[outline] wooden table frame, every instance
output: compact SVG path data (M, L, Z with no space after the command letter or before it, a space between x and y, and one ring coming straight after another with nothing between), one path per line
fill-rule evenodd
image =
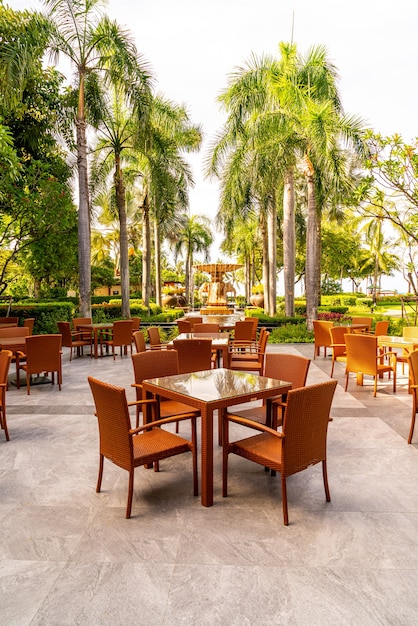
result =
M218 409L218 420L224 408L235 405L256 400L268 400L276 396L286 394L291 388L291 383L260 376L247 372L240 372L223 368L219 368L211 370L144 380L142 384L144 395L162 395L167 398L186 403L194 408L199 410L201 414L201 504L208 507L213 505L213 412Z
M108 330L113 328L113 323L92 323L88 324L77 324L77 330L84 330L89 331L93 334L94 350L94 358L97 359L99 355L98 354L99 335L102 330Z

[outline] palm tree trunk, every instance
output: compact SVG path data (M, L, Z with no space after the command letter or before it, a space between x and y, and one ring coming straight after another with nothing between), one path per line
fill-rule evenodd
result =
M263 275L264 299L264 306L266 309L267 295L269 283L269 263L268 234L266 220L266 216L263 210L260 214L260 228L262 244L262 248L263 264L262 271Z
M154 248L155 270L155 289L156 303L158 306L162 306L161 282L161 248L159 223L156 217L154 220Z
M284 274L285 312L286 316L294 316L295 311L294 307L295 277L295 198L293 168L288 168L285 173L284 184L283 209L283 252Z
M121 168L119 155L116 156L114 182L116 193L116 202L118 210L119 222L120 229L119 238L120 267L121 287L122 313L123 319L130 319L130 285L129 268L128 245L127 220L126 210L125 189L123 181L123 174Z
M142 207L143 254L142 283L142 298L143 304L147 307L149 307L150 301L151 267L151 253L150 220L150 209L148 201L148 193L144 199Z
M276 312L276 270L277 264L276 260L277 238L277 211L275 199L273 196L268 216L268 239L269 279L267 291L268 298L267 299L267 315L274 316Z
M77 117L76 123L77 156L79 191L78 228L78 252L79 274L79 305L80 315L84 317L91 317L91 253L90 230L90 210L87 157L86 123L83 118Z
M313 167L309 159L306 159L307 167L305 173L307 177L307 197L308 212L306 242L306 254L305 277L307 325L308 330L313 330L313 320L317 319L318 305L319 299L318 299L320 276L320 267L318 261L318 238L319 234L318 221L315 192L314 173Z

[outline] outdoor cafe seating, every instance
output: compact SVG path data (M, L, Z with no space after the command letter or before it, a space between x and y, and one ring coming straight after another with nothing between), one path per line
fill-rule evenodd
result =
M314 344L314 359L318 356L320 356L320 349L323 348L324 350L324 355L326 358L327 352L327 348L331 346L331 337L329 331L333 326L333 322L329 321L321 320L313 320Z
M331 340L332 362L330 375L331 379L333 377L334 369L335 362L341 362L346 363L347 359L346 350L345 335L351 333L351 327L347 326L332 326L329 330Z
M112 356L115 361L115 348L120 347L120 356L128 354L128 347L132 355L132 330L133 324L132 320L120 320L114 322L111 331L102 331L100 339L100 344L101 354L103 357L103 346L107 350L109 346L112 348Z
M417 396L418 392L418 350L415 350L407 356L407 360L409 368L409 375L410 383L409 387L412 394L412 412L410 429L408 439L408 444L411 444L413 439L417 410L418 412L418 400Z
M263 372L265 355L268 339L270 333L265 328L261 328L258 342L254 342L250 340L236 340L235 338L230 342L228 354L228 368L240 371L254 371L260 374Z
M12 352L8 350L2 350L0 353L0 426L2 430L4 430L6 441L10 440L7 423L6 414L6 393L8 385L8 376L10 364L13 356Z
M376 397L378 378L383 376L384 373L393 374L393 391L396 392L396 378L397 360L395 352L386 352L387 361L378 348L378 337L365 334L358 334L352 333L345 335L346 351L346 376L345 391L347 391L349 378L349 373L355 373L357 377L357 384L363 384L363 375L369 375L373 377L374 381L374 397Z
M70 348L70 361L72 360L73 350L76 350L77 355L83 355L83 348L90 345L90 353L92 356L92 336L88 339L84 339L82 331L73 331L69 322L64 321L57 322L58 331L62 336L62 347L66 347Z
M210 370L213 362L212 355L212 339L191 338L189 339L174 339L173 344L173 348L177 351L178 357L178 373L182 374L197 371Z
M30 396L31 377L35 374L38 375L42 373L51 374L52 384L55 384L55 373L57 373L57 379L59 390L61 390L62 378L62 363L61 342L62 338L61 334L47 334L43 335L34 335L26 337L26 346L24 352L20 350L16 352L16 360L17 378L16 383L18 390L20 387L20 369L26 373L26 380L27 392Z

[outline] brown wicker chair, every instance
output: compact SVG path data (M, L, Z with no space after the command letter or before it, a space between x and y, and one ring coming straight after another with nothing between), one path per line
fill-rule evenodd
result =
M115 361L115 348L120 347L120 355L124 354L128 355L128 348L132 352L132 328L133 324L132 320L120 320L114 322L111 333L104 332L102 333L100 342L101 348L101 353L103 356L103 345L108 349L108 345L112 347L112 352L113 358Z
M177 319L176 322L178 327L179 333L190 333L191 331L191 325L189 321L185 320Z
M178 369L180 374L206 370L210 370L212 365L212 339L206 339L192 338L190 339L174 339L173 344L174 350L176 350L178 354Z
M319 320L313 320L314 342L314 360L318 356L320 356L320 348L323 347L324 349L324 357L328 356L327 355L327 347L331 347L331 339L329 329L333 326L333 322L329 321Z
M257 331L259 322L259 318L255 317L246 317L245 316L244 321L251 321L253 325L252 335L251 339L254 341L258 340L257 339Z
M151 378L174 375L179 373L178 366L178 358L177 351L173 350L167 350L162 353L161 352L148 350L148 351L135 354L132 355L132 359L135 381L132 386L136 389L137 401L142 398L142 381L147 378ZM158 418L164 418L169 416L193 413L197 417L201 413L189 405L169 399L160 398L158 409ZM136 415L136 426L139 427L139 419L140 411L138 407Z
M187 319L189 322L191 326L191 331L194 332L194 328L195 324L202 323L203 321L203 317L201 316L189 316Z
M12 359L13 353L8 350L2 350L0 353L0 423L1 429L3 429L5 433L6 441L9 441L9 436L6 417L6 393L8 385L8 376L10 365Z
M193 333L219 333L219 324L217 323L213 323L204 322L200 323L197 323L193 325Z
M28 318L24 320L23 325L23 326L28 328L29 330L29 335L32 335L33 333L33 329L35 321L35 318Z
M229 369L241 371L255 371L261 374L264 369L264 361L268 338L270 333L264 328L261 328L258 342L252 342L248 343L245 341L235 340L231 341L228 352L228 365Z
M151 350L159 350L167 348L167 344L162 342L160 334L160 330L158 326L154 327L150 327L147 329L149 345Z
M78 332L79 330L79 325L86 324L92 324L92 318L90 317L79 317L77 318L73 318L72 322L74 331ZM82 339L87 341L91 340L91 335L92 335L91 331L89 331L85 329L86 330L82 330Z
M376 397L377 387L377 379L384 373L393 373L393 391L396 392L396 354L393 352L389 352L384 355L389 359L389 363L383 363L383 356L378 350L378 337L360 333L345 334L346 352L347 356L346 369L346 378L345 391L347 391L349 375L352 372L362 376L363 374L373 376L374 380L374 397Z
M61 343L62 338L61 334L51 334L47 335L36 335L28 336L26 340L26 352L17 351L16 355L17 381L17 388L20 388L20 368L26 372L27 390L28 396L30 393L30 383L32 374L51 373L53 385L55 381L54 375L57 371L58 386L61 391L62 378ZM21 359L27 359L24 364Z
M137 352L144 352L146 349L146 344L144 334L141 330L137 330L137 331L133 333L133 339L135 347Z
M408 438L408 444L411 444L414 432L416 418L416 414L418 410L418 403L417 399L418 389L418 350L416 350L407 355L407 361L409 368L409 377L410 383L409 387L412 394L412 413L410 430Z
M251 320L237 321L234 328L234 341L249 341L247 342L253 341L253 337L254 323L251 318Z
M336 361L346 363L347 359L346 352L345 335L351 333L351 328L348 326L334 326L329 329L331 339L332 363L330 377L333 377L334 366Z
M265 365L263 375L270 378L286 381L292 383L292 390L305 386L311 360L300 355L284 353L268 353L265 358ZM272 422L270 423L266 414L266 403L251 408L239 410L230 410L229 415L236 415L270 426L275 429L282 423L282 416L278 414L286 407L281 396L273 399L272 404Z
M371 327L372 323L372 318L370 317L352 317L351 321L353 325L360 324L368 326L363 330L357 330L353 329L353 332L358 332L362 333L367 332L365 333L370 332Z
M91 355L92 357L92 340L91 336L88 340L83 340L83 333L79 331L72 331L70 323L65 321L57 322L58 331L62 336L62 347L66 347L70 348L70 362L72 359L73 350L76 349L77 355L83 354L83 348L86 346L90 346Z
M281 474L283 517L285 526L289 524L286 485L287 477L304 470L310 466L321 462L326 501L330 502L330 494L328 485L326 461L327 457L327 432L330 419L330 410L337 382L334 380L290 391L287 398L282 433L242 417L224 415L223 424L223 496L227 497L228 463L229 454L236 454ZM238 441L229 442L229 425L230 421L262 432Z
M193 495L198 495L197 457L196 446L196 416L190 415L181 417L160 419L131 430L130 418L125 390L105 383L91 377L88 379L94 399L98 421L100 438L99 469L96 491L100 493L103 473L104 458L108 458L115 464L129 472L129 481L126 518L130 518L132 506L134 479L134 471L136 467L154 464L154 469L158 469L158 461L191 451L193 462ZM179 419L190 419L192 426L192 439L191 442L160 427ZM151 406L156 406L155 401L150 401Z
M13 324L17 325L19 321L19 318L17 317L0 317L0 324Z

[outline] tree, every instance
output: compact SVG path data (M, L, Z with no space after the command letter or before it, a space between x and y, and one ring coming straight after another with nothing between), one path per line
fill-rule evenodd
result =
M78 174L79 202L78 211L78 237L80 312L81 316L90 316L91 278L90 241L90 203L89 192L86 129L89 120L96 124L101 118L102 93L100 88L123 82L127 95L131 99L140 121L145 117L150 95L150 74L145 65L138 55L136 48L129 34L101 13L102 0L45 0L45 5L49 9L50 29L51 36L49 44L52 55L62 53L68 58L75 68L77 79L77 109L75 118Z

